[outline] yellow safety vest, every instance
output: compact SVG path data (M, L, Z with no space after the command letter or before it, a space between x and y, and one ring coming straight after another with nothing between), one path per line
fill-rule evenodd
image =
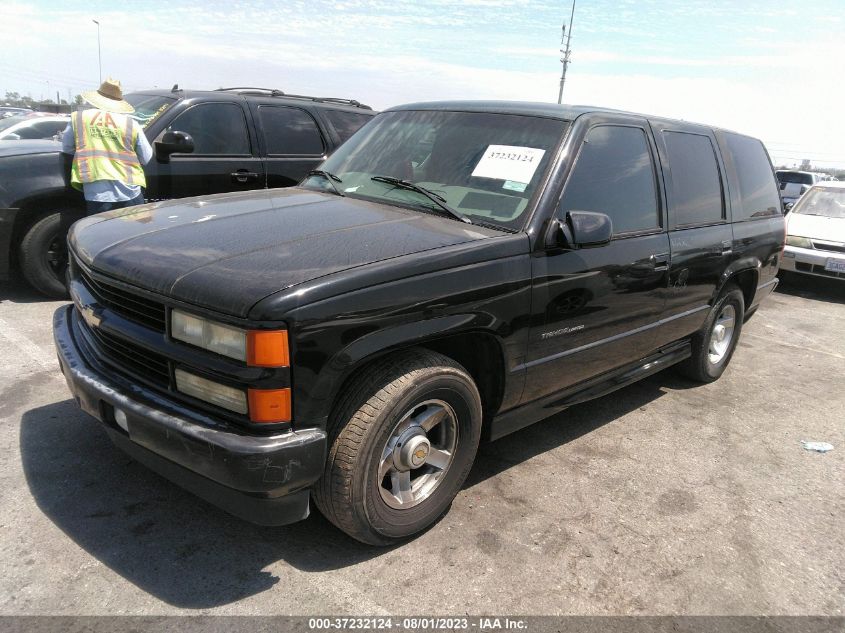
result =
M93 109L76 112L71 120L75 139L75 152L72 169L71 184L75 189L83 190L82 184L103 180L117 181L129 185L146 186L145 176L135 150L139 128L129 116Z

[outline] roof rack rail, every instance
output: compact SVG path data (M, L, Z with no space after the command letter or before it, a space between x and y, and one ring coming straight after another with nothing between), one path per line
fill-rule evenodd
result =
M241 94L264 95L274 97L280 97L305 100L321 103L329 103L341 105L347 105L364 109L373 110L370 106L363 104L356 100L330 97L319 97L285 93L284 91L277 89L253 87L230 87L226 88L220 88L215 91L234 92Z

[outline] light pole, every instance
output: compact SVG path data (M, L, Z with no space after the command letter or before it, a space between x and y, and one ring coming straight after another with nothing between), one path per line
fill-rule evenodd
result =
M562 47L560 51L562 55L560 60L562 64L562 72L560 82L558 101L558 105L562 103L562 97L567 68L570 62L571 49L570 48L570 43L572 28L572 23L574 18L575 0L572 0L572 7L568 33L566 28L566 24L563 25L562 30L561 45ZM564 35L565 37L565 48L563 48L564 42Z
M96 20L92 20L97 26L97 31L98 53L99 77L100 84L102 82L102 68L101 57L100 34L100 23Z

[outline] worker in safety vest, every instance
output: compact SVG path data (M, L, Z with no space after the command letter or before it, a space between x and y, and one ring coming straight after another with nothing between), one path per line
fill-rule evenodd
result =
M143 167L152 158L152 149L141 127L129 114L135 111L133 106L123 99L120 83L113 79L106 79L98 90L82 93L83 99L94 107L74 113L64 133L62 151L66 158L66 172L70 171L69 181L71 186L84 192L88 214L144 203L142 188L146 185Z

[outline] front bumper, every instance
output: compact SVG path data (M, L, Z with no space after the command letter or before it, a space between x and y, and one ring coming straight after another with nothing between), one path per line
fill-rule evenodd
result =
M325 461L326 435L322 430L314 428L262 436L251 435L214 422L205 416L140 385L124 381L99 365L80 343L78 316L73 306L63 306L56 311L53 318L54 338L62 371L72 394L81 408L101 422L114 443L144 465L191 492L230 513L246 520L263 525L282 525L306 518L309 513L309 488L322 474ZM126 430L115 421L115 409L126 413Z
M780 270L828 278L845 279L845 273L826 270L825 268L829 260L845 263L845 253L840 253L815 249L808 249L786 245L780 265Z

